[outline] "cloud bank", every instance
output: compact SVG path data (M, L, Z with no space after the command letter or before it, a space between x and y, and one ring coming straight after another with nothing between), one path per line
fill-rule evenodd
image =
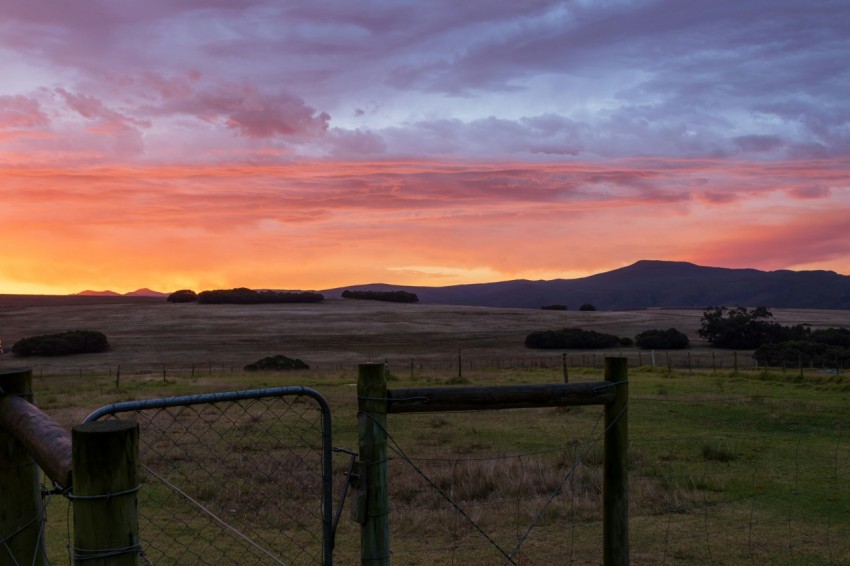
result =
M0 290L219 285L321 286L392 279L400 283L457 282L495 278L580 276L646 258L765 268L824 268L850 273L844 218L850 217L850 107L846 102L850 78L843 61L850 50L850 9L844 1L678 1L668 0L383 3L350 2L92 1L61 14L46 0L10 0L0 5L0 56L5 76L0 89L0 238L26 237L0 273ZM129 249L137 259L118 271Z

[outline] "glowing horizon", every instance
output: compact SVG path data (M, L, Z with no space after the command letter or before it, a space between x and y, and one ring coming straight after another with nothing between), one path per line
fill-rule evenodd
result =
M489 4L458 9L457 3L431 2L426 19L411 10L368 1L354 6L262 1L232 9L215 2L124 4L91 2L60 18L48 1L35 1L0 5L0 55L5 70L0 92L0 293L61 294L105 290L125 293L144 287L163 292L225 288L323 289L370 283L437 286L521 279L577 278L615 269L643 259L686 261L705 266L850 272L850 112L845 101L850 81L837 62L850 50L850 9L814 2L800 21L795 2L776 0L769 14L758 6L728 0L691 2L687 11L669 10L665 2ZM801 41L788 44L786 30L795 29Z

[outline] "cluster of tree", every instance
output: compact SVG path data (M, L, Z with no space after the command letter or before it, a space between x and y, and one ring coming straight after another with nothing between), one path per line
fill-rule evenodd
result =
M201 304L250 304L273 303L315 303L324 301L324 296L316 292L294 291L276 291L264 290L258 291L245 288L236 288L228 290L217 290L203 291L197 294L197 302Z
M553 305L549 305L541 306L542 311L543 310L550 310L565 311L569 309L566 305L558 304L551 304Z
M198 294L191 290L185 289L183 290L179 290L169 295L166 300L173 303L181 303L196 302L198 299Z
M11 351L15 354L21 356L58 356L78 354L103 352L109 349L109 344L106 335L98 331L82 330L76 330L59 333L35 336L21 339L14 343Z
M751 310L744 307L729 308L725 307L710 307L704 311L701 321L701 327L697 333L710 342L714 346L721 348L742 349L755 349L764 344L793 340L805 339L809 332L809 328L803 325L789 326L780 325L772 320L774 314L765 307L761 306Z
M566 328L558 330L533 331L525 337L525 344L526 348L547 349L597 349L631 345L631 340L627 338L621 338L614 335L601 333L596 331L573 328Z
M592 304L588 303L584 303L579 307L579 311L595 311L598 309Z
M247 371L283 371L305 369L309 369L309 366L301 360L296 358L295 359L279 354L278 355L266 357L243 367Z
M400 290L390 291L355 291L347 290L342 293L341 297L347 299L370 300L405 303L417 303L419 300L417 294Z
M850 367L850 330L846 329L831 328L812 331L808 328L805 338L765 343L758 347L754 353L754 357L760 365L771 366L786 366L797 367L801 366L842 367Z
M785 326L773 321L773 314L766 307L758 307L751 310L741 307L734 308L712 307L703 312L699 334L717 348L754 349L754 357L760 364L768 366L840 366L850 365L850 330L843 328L833 328L814 330L805 325Z
M666 350L685 349L689 347L689 339L687 335L674 328L670 328L666 330L655 329L642 332L635 337L635 342L636 346L642 349L654 350Z

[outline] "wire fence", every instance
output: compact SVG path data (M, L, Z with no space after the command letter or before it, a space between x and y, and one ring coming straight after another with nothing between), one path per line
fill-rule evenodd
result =
M630 552L633 564L849 564L850 551L850 435L845 411L832 415L832 406L800 394L736 396L727 392L675 395L675 379L630 399ZM492 412L403 416L405 427L390 424L389 488L392 564L434 564L580 564L600 562L602 486L601 408L574 407L509 411L495 419ZM295 397L140 411L126 414L140 423L144 482L140 493L141 531L144 555L152 563L321 564L321 462L324 457L315 440L325 428L320 411L310 399ZM48 550L54 564L68 561L65 509L55 500L49 505ZM348 546L334 557L336 564L356 564L356 550Z
M88 420L119 418L139 422L141 488L138 493L139 529L142 559L153 564L284 564L303 565L330 564L330 463L329 411L321 398L306 388L292 387L124 403L108 406L91 415Z
M594 351L535 354L499 355L470 353L460 350L456 353L418 357L390 355L373 360L385 362L393 376L412 377L433 373L462 376L467 371L526 369L546 369L560 371L568 377L572 370L601 369L607 356L625 357L630 368L653 367L670 371L719 372L771 369L790 372L803 370L842 373L850 369L840 360L828 365L825 361L801 365L789 364L771 367L761 366L752 358L752 352L715 350L711 351ZM73 366L33 365L33 376L39 378L76 373L80 377L102 378L120 385L122 379L140 377L152 380L182 379L232 375L245 372L246 361L232 361L211 360L179 363L129 363L118 365L83 365ZM357 366L365 360L360 357L348 360L328 361L307 360L310 372L330 372L356 374Z
M638 422L659 411L682 411L682 426L659 434L630 434L630 549L633 564L748 564L762 562L786 564L848 564L850 553L850 441L845 423L801 418L799 409L783 413L781 408L800 399L717 398L677 403L654 399L634 399L629 408ZM545 450L517 453L501 448L498 455L486 456L481 448L499 443L483 429L489 418L467 413L457 423L431 416L429 428L438 439L444 427L465 426L467 431L479 431L480 442L466 446L477 455L422 458L410 455L417 451L390 436L390 500L391 550L394 564L584 564L601 562L602 456L599 417L586 409L578 411L586 431L583 437L565 428L563 441ZM722 422L712 418L712 409L738 404L740 420ZM549 410L544 418L576 422L572 411ZM538 420L518 413L507 420L534 428Z

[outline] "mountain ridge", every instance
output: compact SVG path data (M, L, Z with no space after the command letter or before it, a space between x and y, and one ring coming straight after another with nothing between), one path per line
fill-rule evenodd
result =
M640 260L633 264L605 272L575 279L531 280L525 279L443 286L416 286L379 283L353 285L320 290L327 298L340 298L343 291L386 291L399 290L415 293L421 303L508 308L539 308L549 305L559 304L575 310L587 302L602 310L630 310L650 308L705 308L709 306L765 306L771 308L802 308L850 310L850 276L824 270L798 271L787 270L763 271L751 268L707 267L684 261ZM123 295L112 291L84 291L71 296L112 297L167 297L167 294L143 288Z
M804 271L779 270L775 271L701 266L688 262L653 260L641 260L633 264L606 272L576 279L534 280L521 279L491 283L482 283L437 287L393 285L379 283L327 289L321 292L331 297L340 296L343 290L401 290L416 293L422 303L435 303L493 307L536 308L552 304L561 304L575 310L587 302L602 310L629 310L645 308L702 308L721 305L764 306L775 308L803 308L850 309L850 277L826 270Z
M141 288L134 291L121 294L110 290L97 291L91 290L86 290L73 294L79 296L95 296L124 297L167 297L168 294L152 290L148 288Z

